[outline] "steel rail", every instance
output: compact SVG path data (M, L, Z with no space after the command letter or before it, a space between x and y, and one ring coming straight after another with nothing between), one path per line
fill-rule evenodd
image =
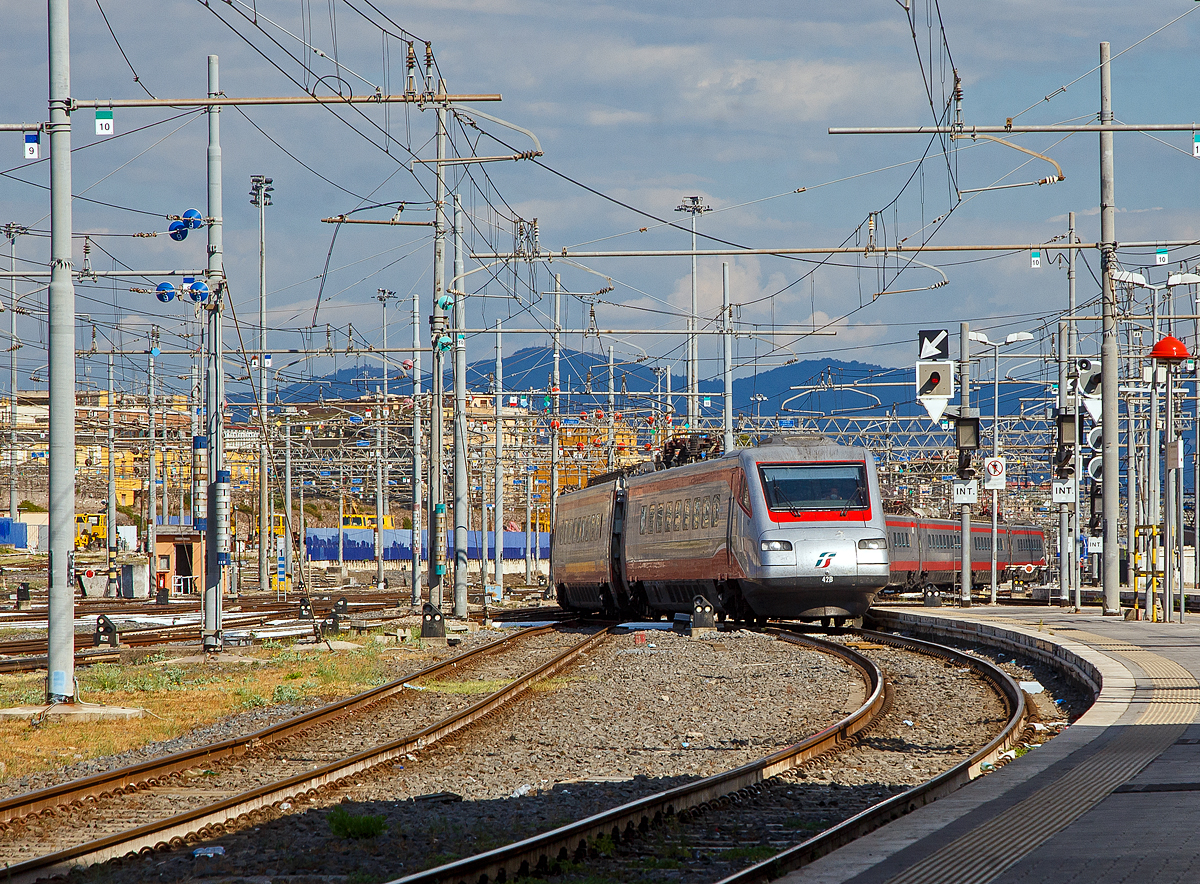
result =
M967 666L984 677L1003 697L1008 708L1009 718L1001 732L990 742L966 760L924 783L876 804L815 836L770 858L724 878L717 884L764 884L805 865L898 818L951 793L982 774L982 765L993 761L1014 744L1026 722L1026 707L1023 693L1011 677L989 662L947 647L912 638L868 630L855 630L856 634L879 644L886 644L941 658L960 666Z
M198 622L173 626L161 626L119 631L121 642L130 646L147 646L199 636L201 627ZM47 646L47 640L40 638L0 642L0 655L44 654ZM262 614L255 614L239 617L231 617L226 620L226 628L239 628L261 624L274 615ZM86 633L76 633L74 639L76 652L93 647L91 635Z
M553 676L608 637L611 630L607 629L590 636L539 667L471 706L415 733L283 780L265 785L225 800L35 859L13 865L5 869L6 883L28 884L46 877L63 874L80 865L88 865L119 857L185 845L191 839L209 837L225 829L226 823L244 824L286 801L308 800L325 788L343 786L356 776L381 765L396 761L415 750L421 750L500 709L540 681Z
M872 661L852 649L781 630L771 630L783 641L814 648L839 657L861 673L868 686L867 698L861 707L838 722L797 743L735 769L642 798L524 840L398 879L391 884L452 884L459 882L501 881L546 871L557 861L579 856L593 839L607 834L618 841L624 832L644 831L661 819L735 793L748 794L756 790L763 781L827 751L870 725L885 706L885 686L882 672Z
M181 845L193 840L214 835L229 823L243 824L286 801L308 800L326 788L343 786L356 776L424 748L500 709L538 682L559 672L608 637L610 629L591 636L473 705L407 736L296 775L175 816L143 825L5 868L6 882L24 884L70 871L74 867ZM450 667L463 661L461 656L429 669ZM516 636L485 646L490 650ZM538 630L523 630L517 635L531 635ZM392 682L395 691L403 688L402 682ZM377 696L365 703L379 702Z
M153 785L155 780L196 765L242 754L260 746L278 742L309 728L323 724L335 718L368 708L404 690L404 684L435 675L480 656L500 650L521 639L550 632L551 626L526 629L437 663L409 675L249 734L182 751L103 773L0 800L0 824L44 810L146 785Z

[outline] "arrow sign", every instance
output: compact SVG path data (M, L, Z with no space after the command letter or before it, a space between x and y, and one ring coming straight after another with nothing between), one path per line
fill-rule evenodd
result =
M949 360L948 330L923 330L918 332L919 360Z

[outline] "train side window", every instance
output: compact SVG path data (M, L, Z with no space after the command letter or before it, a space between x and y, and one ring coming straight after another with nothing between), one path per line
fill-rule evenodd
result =
M680 519L683 505L682 500L676 500L674 505L673 514L673 526L676 531L680 530Z
M710 499L706 497L703 500L703 507L701 521L701 528L706 528L710 527L711 503Z
M644 535L646 532L646 527L647 509L645 505L640 506L640 513L639 534Z
M663 504L659 503L656 508L656 533L662 533L663 529L663 513L664 509Z
M683 507L682 514L682 522L684 530L689 530L692 510L692 503L690 499L684 499L682 503Z
M672 512L673 506L671 501L667 501L665 505L664 532L669 534L672 530Z
M738 502L747 515L751 515L751 507L748 484L748 480L743 472L739 472L738 489Z
M701 498L695 498L692 505L692 511L691 528L694 529L701 527Z
M719 527L721 516L721 509L722 499L720 494L714 494L712 497L712 512L710 521L711 527Z

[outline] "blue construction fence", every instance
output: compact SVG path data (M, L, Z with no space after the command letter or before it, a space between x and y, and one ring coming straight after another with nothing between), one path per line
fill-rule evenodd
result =
M0 545L12 546L16 549L28 549L28 524L21 522L15 522L10 518L0 518Z
M338 561L338 528L308 528L305 539L307 556L312 561ZM342 529L343 561L363 561L374 560L374 531L370 529ZM382 539L384 561L412 561L412 531L407 529L384 529ZM503 534L503 559L508 560L524 560L526 547L526 532L505 532ZM548 559L550 554L550 532L536 532L532 551L536 558ZM481 557L482 531L468 531L468 559L477 560ZM489 531L486 536L488 557L494 560L495 532ZM423 530L421 559L428 560L428 532ZM454 558L454 539L452 530L448 535L448 557Z

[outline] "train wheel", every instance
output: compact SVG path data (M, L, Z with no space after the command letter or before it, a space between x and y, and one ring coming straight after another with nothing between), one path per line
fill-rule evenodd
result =
M822 617L820 622L822 627L827 630L832 628L833 624L833 618L829 617Z
M833 620L834 627L839 630L844 628L846 623L846 617L834 617Z

